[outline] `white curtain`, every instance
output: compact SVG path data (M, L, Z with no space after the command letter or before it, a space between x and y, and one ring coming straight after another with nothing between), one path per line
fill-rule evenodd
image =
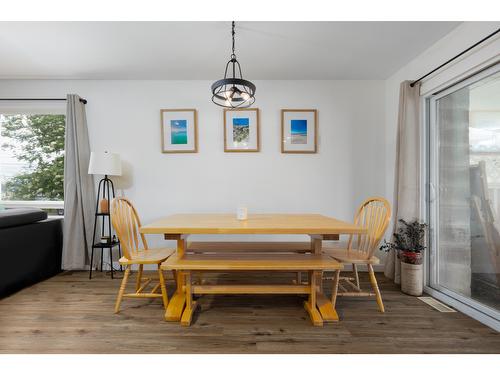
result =
M400 86L399 107L396 154L395 178L393 212L393 231L397 231L399 219L411 220L419 217L420 203L420 90L420 83L410 86L411 81L403 81ZM385 263L385 275L399 284L401 268L400 262L393 250L387 255Z
M82 269L89 265L89 255L91 251L95 204L95 189L92 176L88 174L88 166L90 155L90 149L85 109L85 105L80 100L79 95L67 95L67 107L65 141L64 184L64 230L62 264L63 270Z

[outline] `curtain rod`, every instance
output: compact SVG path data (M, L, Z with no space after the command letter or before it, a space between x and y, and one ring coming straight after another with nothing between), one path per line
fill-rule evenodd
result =
M65 101L68 99L64 98L0 98L0 101ZM82 98L79 98L80 102L84 104L87 104L87 100Z
M500 28L495 31L479 41L465 50L450 59L431 71L414 81L409 85L412 87L425 78L443 67L453 61L485 41L500 32Z

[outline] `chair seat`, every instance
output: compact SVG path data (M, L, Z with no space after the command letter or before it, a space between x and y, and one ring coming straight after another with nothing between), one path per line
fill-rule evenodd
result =
M361 252L357 250L353 249L350 250L337 248L330 248L326 247L328 248L323 248L323 252L339 261L344 263L359 264L379 264L380 260L377 257L373 256L371 258L367 259L365 252Z
M170 256L175 252L175 249L167 248L157 248L155 249L141 250L131 259L124 257L120 258L119 263L123 265L138 264L159 264L166 260Z

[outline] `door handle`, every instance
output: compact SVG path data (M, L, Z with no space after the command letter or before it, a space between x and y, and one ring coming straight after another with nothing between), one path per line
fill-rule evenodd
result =
M436 189L434 184L433 183L429 183L429 201L431 202L435 202L436 198Z

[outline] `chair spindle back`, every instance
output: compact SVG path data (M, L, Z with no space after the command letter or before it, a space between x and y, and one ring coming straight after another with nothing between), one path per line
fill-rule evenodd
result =
M367 259L371 258L385 233L389 224L391 216L391 207L389 203L385 198L377 197L372 197L365 200L358 209L354 219L354 224L367 228L367 234L357 235L356 234L357 240L353 242L354 236L350 236L348 244L348 251L355 250L365 254Z
M128 259L133 259L138 253L141 248L140 244L141 240L144 249L149 249L144 234L138 232L141 225L140 220L136 210L132 203L127 198L121 197L113 199L111 203L111 220L121 245L124 255Z

